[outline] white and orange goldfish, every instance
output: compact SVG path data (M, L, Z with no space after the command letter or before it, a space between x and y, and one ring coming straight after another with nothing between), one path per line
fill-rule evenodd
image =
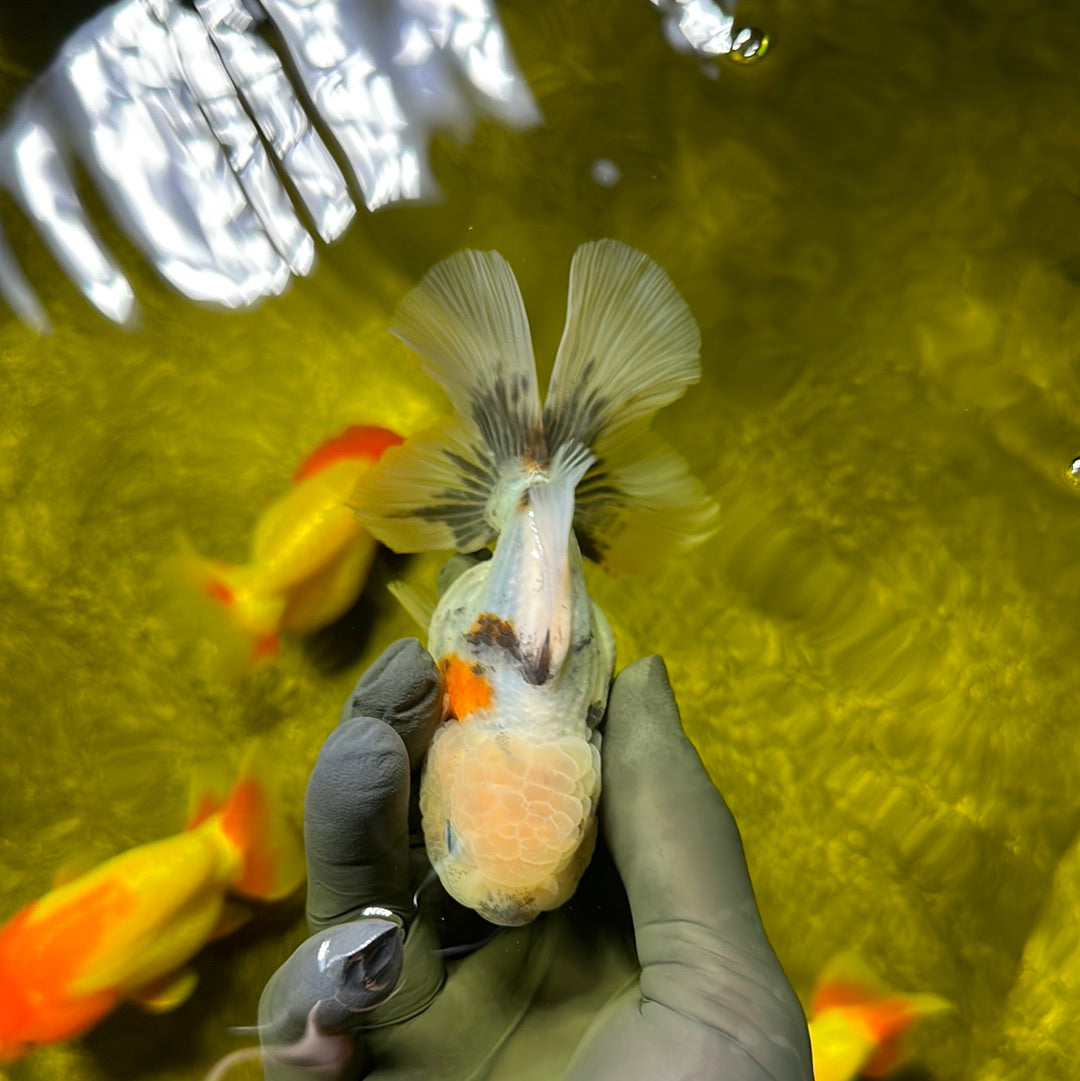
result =
M437 731L427 756L420 795L428 856L449 894L496 924L519 926L570 897L592 853L601 783L600 732L615 655L609 622L586 594L582 550L615 571L634 569L706 538L715 528L718 510L678 456L647 429L649 417L699 379L699 333L689 309L664 272L645 255L613 240L582 245L571 263L568 315L542 413L527 317L513 272L498 253L461 252L433 268L400 306L390 330L421 354L425 371L446 388L457 415L387 453L356 489L356 509L372 534L398 552L452 547L467 553L495 542L494 557L458 577L433 610L428 646L443 673L448 720Z
M833 960L820 975L812 996L809 1025L815 1081L850 1081L857 1077L879 1078L895 1069L903 1060L902 1038L911 1027L922 1020L952 1010L952 1003L936 995L925 993L903 993L890 990L854 955L844 954Z
M185 964L209 941L239 926L245 913L231 906L230 896L270 901L292 894L303 882L306 867L299 836L287 827L253 766L249 766L222 807L205 799L184 833L124 852L21 909L0 930L0 1062L11 1061L39 1045L71 1038L88 1030L127 998L158 1011L178 1006L195 987L195 975Z
M220 642L229 654L240 653L241 667L249 667L277 654L283 630L306 635L335 621L356 601L369 571L376 545L349 506L355 485L387 448L403 441L396 433L377 426L353 426L320 446L297 468L290 490L261 514L254 532L250 562L238 566L190 557L177 562L182 576L198 594L211 601L224 622L218 624Z

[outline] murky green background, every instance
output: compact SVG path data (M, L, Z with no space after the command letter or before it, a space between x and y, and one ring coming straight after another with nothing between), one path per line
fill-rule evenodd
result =
M233 770L251 736L269 744L298 815L306 771L358 672L409 620L377 596L336 638L289 645L278 663L237 688L213 679L206 651L176 630L158 568L182 538L218 557L242 559L252 523L309 448L356 419L416 430L446 407L383 330L395 303L429 264L464 245L499 248L518 272L541 357L551 357L561 328L569 256L580 241L609 234L651 252L686 294L703 331L703 382L658 421L721 500L723 529L691 557L627 582L593 581L617 629L622 661L653 649L666 655L691 733L738 818L768 931L800 995L836 951L859 948L894 985L944 994L960 1007L916 1042L934 1079L1065 1078L1080 1058L1080 876L1078 707L1080 503L1066 468L1080 450L1080 14L1072 4L988 0L924 5L817 1L744 4L741 17L772 32L773 52L755 68L722 64L715 80L667 48L647 0L512 2L501 5L516 51L545 112L546 128L523 136L482 127L467 148L439 142L433 158L448 199L436 208L397 208L360 220L310 279L253 314L204 313L172 295L119 243L144 309L139 332L115 331L86 307L23 225L4 218L57 323L54 335L39 340L5 314L0 331L0 916L47 890L58 866L168 834L182 823L192 773ZM260 986L300 933L295 910L204 953L201 992L175 1015L151 1019L124 1008L84 1041L43 1052L12 1071L21 1078L196 1079L227 1048L226 1025L252 1023ZM23 18L5 28L5 101L49 53ZM616 162L623 180L608 190L589 179L595 158ZM416 560L407 577L429 582L436 561Z

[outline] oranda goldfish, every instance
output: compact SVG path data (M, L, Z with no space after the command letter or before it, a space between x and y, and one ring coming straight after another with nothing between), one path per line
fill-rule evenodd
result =
M239 644L242 663L253 664L276 654L282 630L306 634L328 625L348 610L361 592L374 554L375 542L362 526L349 505L356 483L388 447L401 443L401 436L378 426L353 426L320 446L297 468L290 491L263 512L254 531L250 563L238 566L190 557L178 562L184 578L226 615L221 644L231 655Z
M252 766L247 769L222 807L205 799L184 833L124 852L21 909L0 931L0 1062L13 1060L35 1046L74 1037L92 1027L126 997L155 1010L170 1009L183 1001L195 986L194 972L184 966L205 943L243 923L244 911L232 907L227 895L271 901L292 894L304 880L304 859L299 837L288 829Z
M431 617L428 646L443 672L447 720L436 733L426 759L421 796L427 852L447 892L494 923L519 926L570 897L592 853L601 783L600 732L615 655L609 622L586 593L582 551L616 571L636 568L704 539L714 529L718 510L678 456L647 429L649 417L699 379L699 332L687 306L663 271L645 255L609 239L580 247L571 264L568 316L542 412L527 317L513 272L498 253L461 252L433 268L401 305L390 329L422 356L424 369L446 389L457 415L389 452L356 489L357 511L373 535L397 551L448 548L469 552L495 542L493 558L468 570L444 594Z
M835 959L821 974L812 996L809 1027L813 1058L815 1081L850 1081L857 1077L882 1077L902 1062L902 1037L911 1027L922 1019L949 1011L953 1005L938 995L902 993L888 990L856 956L845 954Z

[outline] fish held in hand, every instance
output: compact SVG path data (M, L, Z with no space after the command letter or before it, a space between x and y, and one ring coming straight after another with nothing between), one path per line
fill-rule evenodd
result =
M427 852L447 892L495 924L520 925L568 900L592 854L601 781L600 731L615 656L611 626L586 592L583 553L615 572L635 570L702 540L715 529L718 510L681 458L648 429L649 418L700 378L698 330L689 309L665 273L650 258L614 240L602 240L579 247L572 262L567 320L542 410L527 317L513 272L499 253L464 251L435 266L401 304L390 330L421 355L423 369L446 389L456 413L451 419L389 451L356 488L357 511L372 534L398 552L453 548L466 553L494 544L493 558L466 571L442 596L430 620L429 648L443 673L447 720L436 732L425 762L421 798Z
M253 758L223 805L204 798L184 833L122 853L19 910L0 930L0 1062L12 1061L36 1046L74 1037L88 1030L127 997L154 1011L171 1009L183 1002L195 987L195 973L185 965L206 943L241 925L246 910L233 907L230 897L268 901L290 896L304 881L305 869L300 837L284 822Z

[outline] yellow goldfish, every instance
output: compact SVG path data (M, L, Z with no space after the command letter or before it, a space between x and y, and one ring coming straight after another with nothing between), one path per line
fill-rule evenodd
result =
M125 998L136 999L151 1009L166 1010L181 1003L194 988L195 975L184 966L205 943L243 922L227 905L227 895L273 901L293 893L304 880L304 859L299 837L287 829L254 770L248 767L221 808L206 799L184 833L124 852L23 908L0 929L0 1062L13 1060L35 1046L74 1037L92 1027Z
M493 558L466 571L441 598L430 620L429 648L443 672L447 721L437 730L426 759L420 796L427 852L447 892L494 923L517 926L563 903L573 892L592 853L601 783L600 732L614 660L614 641L608 621L586 593L582 551L614 571L631 570L704 539L715 527L718 510L682 459L648 430L649 417L700 378L698 330L689 309L665 273L647 255L606 239L579 247L572 261L567 321L542 412L527 316L512 270L497 252L461 252L433 268L398 308L391 330L421 355L424 370L446 389L457 415L389 450L357 487L354 505L371 534L399 552L451 547L467 553L495 542Z
M262 512L254 532L250 563L238 566L190 557L179 562L182 576L227 617L223 644L229 649L239 637L244 663L251 665L277 654L282 630L306 634L328 625L347 611L362 590L375 550L375 540L365 531L349 505L357 481L387 448L403 441L393 432L377 426L353 426L320 446L297 469L289 492Z
M901 1038L919 1020L952 1010L952 1004L936 995L893 992L885 988L858 958L846 953L836 959L822 972L812 996L809 1025L815 1081L850 1081L857 1077L881 1077L899 1065L902 1059Z

